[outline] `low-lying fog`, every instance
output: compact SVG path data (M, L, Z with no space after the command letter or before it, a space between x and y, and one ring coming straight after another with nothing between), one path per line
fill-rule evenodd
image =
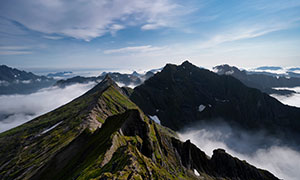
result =
M300 152L291 147L284 145L280 145L279 140L266 136L264 132L252 133L250 134L239 129L232 128L227 124L221 121L219 121L209 124L201 124L195 125L191 128L188 127L179 133L179 137L184 141L188 139L206 153L211 156L214 149L221 148L225 149L230 154L237 157L242 160L245 160L251 164L259 168L266 169L281 179L290 180L300 180L300 174L299 168L300 162ZM288 105L300 107L300 86L295 88L282 88L285 89L290 89L295 91L298 93L291 96L281 96L271 95L283 103Z
M189 139L198 147L208 155L212 157L213 150L219 148L225 149L230 155L237 157L241 160L245 160L249 163L259 168L268 170L269 171L281 179L290 180L299 180L300 176L299 166L300 164L300 153L291 147L281 144L279 140L268 136L263 132L252 133L246 132L236 128L232 128L227 124L221 121L216 121L209 124L199 124L188 127L178 133L181 140L185 141Z
M297 87L293 88L275 88L278 89L283 89L292 90L296 92L297 93L290 96L285 96L272 94L271 96L275 97L277 99L283 103L289 105L293 106L300 107L300 87Z
M291 147L280 145L277 139L265 136L264 132L260 132L253 135L231 127L225 123L220 121L212 124L200 124L191 128L187 128L179 133L179 137L183 140L189 139L207 154L211 156L214 149L218 148L222 148L232 155L237 157L242 160L245 160L258 167L270 171L278 177L288 180L296 180L300 179L300 173L299 169L300 161L300 153ZM96 84L91 83L89 84L75 84L62 89L57 87L46 88L32 94L26 95L4 95L0 96L0 101L2 105L0 107L0 133L28 121L40 115L50 111L68 102L81 95L90 89ZM284 103L300 107L300 94L296 94L288 97L283 96L275 97ZM300 93L300 87L292 89Z
M26 122L40 115L41 115L69 102L75 98L81 95L93 87L96 83L91 83L87 84L77 84L68 86L65 88L52 87L43 89L35 93L30 94L26 95L1 95L0 98L1 105L0 108L0 132L2 132L17 126Z

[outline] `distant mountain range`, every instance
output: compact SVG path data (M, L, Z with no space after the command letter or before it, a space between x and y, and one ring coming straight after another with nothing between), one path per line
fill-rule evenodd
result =
M32 93L42 88L51 86L57 81L52 78L51 78L44 76L39 76L34 74L30 72L23 71L13 68L9 67L5 65L0 65L0 94L27 94Z
M170 64L166 65L163 70L144 82L143 84L135 88L130 98L136 104L147 114L158 117L162 125L166 126L174 130L179 130L188 125L203 122L210 122L217 119L221 119L235 127L242 128L251 131L263 130L274 135L296 141L299 145L300 129L300 108L293 107L285 105L267 94L257 89L248 87L233 76L229 75L219 75L206 69L202 69L186 61L182 64L178 66ZM240 73L244 74L246 72L234 71L230 68L224 72L218 74Z
M20 70L3 65L0 65L0 94L27 94L35 92L42 88L49 87L53 85L62 88L73 84L94 82L98 83L104 78L106 74L110 74L111 78L121 86L126 86L132 88L141 84L156 73L162 70L164 68L154 69L149 71L144 74L140 74L135 71L131 74L127 74L115 72L105 72L98 76L87 77L79 76L75 76L74 72L68 71L50 73L45 76L39 76L32 73ZM255 68L259 71L252 71L240 70L233 66L225 65L215 66L213 71L220 75L224 74L233 76L241 81L246 85L260 90L269 94L290 95L296 92L289 90L282 89L280 90L273 89L276 87L291 87L300 86L300 79L297 73L291 72L293 71L297 72L299 68L289 68L289 74L295 74L295 76L290 76L287 74L277 74L264 71L262 70L278 70L283 68L270 66Z
M271 94L289 95L296 92L289 90L277 90L273 88L280 87L293 87L300 86L300 78L294 77L280 76L277 74L267 73L248 71L244 70L240 70L236 67L227 65L221 65L213 68L216 73L220 75L229 75L234 77L238 79L246 85L250 87L256 88L266 93ZM266 67L262 67L256 69L262 69L260 70L271 69L277 69L280 67L272 67L274 68Z
M147 79L153 76L155 74L151 71L149 71L144 74L140 74L135 71L131 74L123 74L116 72L109 72L107 73L105 72L100 75L96 77L86 77L78 76L64 80L59 80L55 85L60 87L64 87L72 84L79 83L99 82L108 74L109 74L111 78L121 86L123 86L134 87L139 85Z
M66 180L81 179L121 179L136 180L149 179L190 180L202 179L211 180L219 179L268 180L279 180L268 171L259 169L226 153L224 149L215 149L211 158L189 141L181 142L173 131L156 123L147 117L141 109L128 98L126 94L107 74L103 80L88 92L69 103L53 111L36 118L20 126L0 134L0 179L7 180L17 179L44 180L62 179ZM165 85L176 83L177 76L171 76L175 79L160 79L160 77L170 74L176 66L167 65L162 72L146 81L146 86L161 83L157 89L153 89L160 98L166 87L172 87ZM180 68L188 68L179 72L183 74L179 78L192 75L189 70L195 68L185 62ZM169 104L175 101L166 102L168 96L157 101ZM193 91L192 86L188 86L184 88ZM212 78L219 76L213 73ZM195 70L195 76L200 75ZM225 80L231 77L224 76ZM205 77L202 82L206 84ZM149 96L144 96L147 101ZM168 122L163 118L163 123ZM181 97L187 94L180 94ZM139 87L146 88L143 85ZM152 99L148 101L153 103Z

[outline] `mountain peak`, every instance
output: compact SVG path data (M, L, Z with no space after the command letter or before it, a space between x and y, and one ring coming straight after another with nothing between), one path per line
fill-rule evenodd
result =
M109 74L106 74L103 80L90 90L85 94L91 94L97 92L101 93L107 89L108 87L112 86L119 90L121 93L122 91L118 85L114 82Z
M191 63L187 60L186 60L180 65L182 65L193 64Z

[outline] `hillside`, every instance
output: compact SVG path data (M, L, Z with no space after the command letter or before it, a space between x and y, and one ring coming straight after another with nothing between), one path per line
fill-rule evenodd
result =
M20 126L0 134L0 179L128 179L242 179L273 180L278 179L267 171L258 169L245 162L231 156L223 150L215 150L213 156L209 158L199 149L189 141L182 142L177 139L174 132L153 122L132 102L128 98L118 86L112 81L110 77L106 76L103 81L85 94L69 103L53 111L32 120Z

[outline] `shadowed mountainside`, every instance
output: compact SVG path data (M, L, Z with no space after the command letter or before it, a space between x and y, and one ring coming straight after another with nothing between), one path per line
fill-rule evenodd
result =
M194 123L205 122L210 122L211 120L222 119L231 124L249 130L264 130L270 133L283 137L290 138L298 142L300 129L300 109L295 107L288 106L283 104L274 98L256 89L248 87L234 77L226 75L218 75L208 70L199 68L186 61L182 64L178 66L170 64L166 65L163 70L144 82L143 84L135 88L133 92L129 98L134 102L147 114L152 116L157 115L163 125L175 130L179 130Z
M53 111L32 120L20 126L0 134L0 179L127 179L238 179L277 180L277 178L267 171L258 169L229 155L223 150L215 150L212 158L207 157L204 153L189 141L182 142L177 139L175 133L169 129L155 123L142 112L107 75L103 81L85 94L69 103Z

